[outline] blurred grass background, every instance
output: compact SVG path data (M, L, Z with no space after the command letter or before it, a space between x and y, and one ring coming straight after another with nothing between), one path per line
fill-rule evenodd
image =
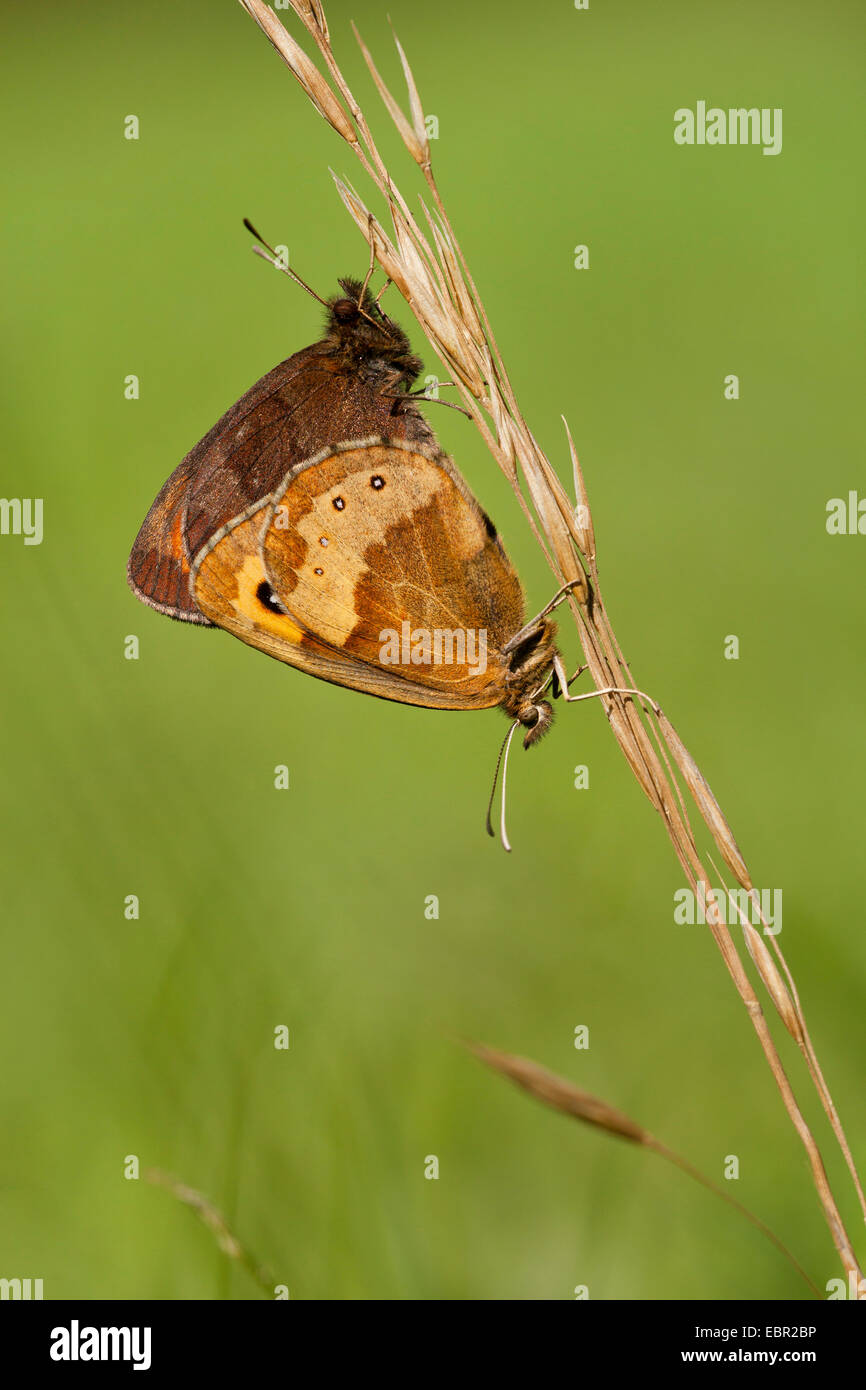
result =
M183 454L260 374L319 335L320 309L251 256L240 218L250 216L323 294L366 267L366 248L340 207L326 169L361 175L238 4L186 2L6 10L3 356L4 495L45 498L44 544L2 536L4 678L2 1080L0 1275L44 1278L46 1298L255 1298L262 1294L169 1195L122 1177L129 1153L205 1192L297 1298L566 1299L583 1283L594 1298L800 1298L806 1291L768 1243L716 1200L655 1160L541 1110L463 1053L461 1035L530 1056L620 1106L718 1180L728 1153L741 1159L734 1195L764 1217L821 1283L839 1272L796 1138L707 931L674 925L675 857L594 705L560 711L554 733L511 771L511 857L483 835L483 814L503 719L402 709L311 681L219 634L173 624L136 603L124 585L125 556L152 497ZM825 502L863 485L859 139L864 13L856 3L609 4L417 3L327 6L336 48L400 172L405 168L347 28L355 17L394 91L402 91L386 8L440 126L436 172L531 425L568 478L559 413L568 414L591 493L607 604L637 679L662 702L715 789L761 886L784 889L784 942L828 1079L857 1154L865 1153L863 858L864 538L826 535ZM434 426L504 535L535 612L552 585L509 491L466 420L442 409ZM784 152L676 147L672 112L697 103L784 108ZM785 1051L856 1235L856 1206L795 1058ZM725 374L740 375L741 400L723 400ZM274 1051L276 1025L291 1028L291 1051ZM590 270L572 268L577 243L590 245ZM140 895L140 921L124 920L124 897ZM722 659L726 634L740 637L740 660ZM574 1051L575 1025L590 1026L590 1050ZM291 790L273 790L278 763L290 766ZM141 399L124 400L126 374L140 376ZM140 637L140 660L123 659L125 635ZM139 115L140 140L122 138L126 115ZM589 765L590 789L573 789L575 765ZM440 1180L424 1180L425 1155L439 1156ZM409 313L391 290L387 308L409 327ZM440 919L425 920L426 895L439 895Z

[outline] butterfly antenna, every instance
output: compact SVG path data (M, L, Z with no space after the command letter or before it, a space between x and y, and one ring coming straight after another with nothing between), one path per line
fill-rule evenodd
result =
M504 739L498 755L490 797L487 810L486 825L487 832L491 837L495 836L491 816L501 766L503 770L501 826L501 835L503 846L510 853L511 847L507 837L505 821L505 797L508 754L512 738L520 722L515 720Z
M506 743L510 734L510 729L502 741L496 764L493 782L487 809L486 822L486 829L489 836L494 837L495 833L493 828L491 816L498 780L501 765Z
M377 320L365 310L364 303L370 282L374 272L376 263L375 240L373 230L375 220L372 213L368 213L368 239L370 247L370 262L358 295L356 306L359 313L388 337L394 337L389 331L387 317L379 311L382 322ZM381 294L391 281L386 279L385 284L373 302L378 311L378 301Z
M378 320L374 318L358 303L358 311L360 315L377 328L380 332L384 332L385 336L392 339L394 338L394 334L389 331L387 316L384 315Z
M500 835L503 847L506 852L511 852L511 845L508 839L506 824L506 803L508 762L511 743L519 723L516 721L510 730L506 741L503 761L502 774L501 812Z
M261 244L252 248L255 254L266 260L277 269L286 274L318 302L327 308L327 302L312 289L291 267L282 263L275 251L265 240L249 220L245 217L243 221L245 227L256 239Z
M377 319L364 309L363 301L372 272L371 268L363 285L357 306L359 314L374 326L387 337L393 340L395 335L391 330L392 326L387 316L378 309L378 299L373 301L381 317Z
M359 293L357 304L359 311L363 312L363 306L366 293L375 268L375 244L372 231L373 223L373 218L372 214L368 214L368 228L370 247L370 263L364 280Z

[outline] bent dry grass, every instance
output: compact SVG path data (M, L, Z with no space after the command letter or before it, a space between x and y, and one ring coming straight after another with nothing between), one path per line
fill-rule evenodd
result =
M145 1171L145 1179L152 1185L166 1190L180 1202L192 1210L214 1237L218 1247L227 1258L246 1270L253 1280L268 1297L273 1298L278 1282L268 1268L260 1263L231 1230L223 1214L210 1200L197 1190L181 1182L172 1175L161 1170L153 1168Z
M633 1143L661 1156L734 1208L762 1233L791 1264L816 1297L821 1297L820 1291L792 1254L765 1223L688 1161L670 1149L652 1134L613 1106L527 1059L468 1042L469 1049L491 1069L508 1078L549 1107L609 1134Z
M683 790L688 792L714 848L737 884L761 910L753 879L729 825L704 776L659 704L639 692L609 619L600 587L593 520L586 485L568 425L565 429L574 477L575 501L570 498L522 415L491 325L454 231L434 177L421 97L404 50L395 38L407 88L408 116L389 90L356 29L356 37L374 82L412 161L422 171L430 202L420 201L424 228L414 216L379 151L365 113L351 92L334 53L321 0L289 0L320 58L319 67L263 0L241 0L323 117L352 152L387 208L392 230L386 229L349 182L332 173L340 199L370 247L370 253L399 291L452 376L467 411L500 469L506 475L559 587L571 585L568 601L599 702L637 781L658 814L692 892L712 893L711 868L724 892L728 891L706 849L700 849ZM849 1145L812 1044L794 980L777 940L770 935L771 948L740 910L744 955L724 921L708 921L717 948L751 1022L785 1108L807 1156L815 1191L843 1268L866 1296L859 1264L828 1179L820 1149L798 1103L746 965L751 960L760 983L798 1049L843 1154L865 1219L866 1201Z

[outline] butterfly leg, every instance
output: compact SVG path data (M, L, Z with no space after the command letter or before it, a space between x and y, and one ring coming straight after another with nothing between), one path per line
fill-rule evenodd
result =
M429 400L436 400L437 398L429 395L429 387L422 387L405 394L419 398L425 398ZM454 387L455 383L451 381L438 382L438 388Z
M455 410L462 414L468 419L472 419L470 412L463 407L455 403L443 400L437 397L428 396L426 388L418 390L396 394L392 393L380 393L382 398L388 400L404 401L409 399L423 401L428 404L438 404ZM447 382L439 385L453 385L453 383Z
M437 397L431 397L427 395L425 391L409 393L413 396L415 396L429 404L438 404L455 410L462 414L468 419L472 419L471 413L463 407L453 402L445 401Z
M457 411L462 414L468 419L472 419L471 413L462 406L452 402L443 400L438 395L434 396L429 394L429 386L406 393L413 398L416 398L430 404L439 404ZM451 381L438 382L438 388L454 387L455 383Z
M502 650L506 655L520 646L540 628L546 618L555 608L561 604L573 589L583 587L584 581L580 579L567 582L556 594L551 601L506 643Z
M593 698L615 694L633 696L645 701L657 716L662 711L657 703L644 692L633 688L615 687L605 687L578 695L572 695L568 693L568 680L565 667L560 654L556 653L553 659L554 678L559 684L562 697L566 702L578 702Z
M587 664L579 665L571 676L564 681L565 669L558 652L554 660L554 667L551 678L551 686L553 698L559 698L563 691L567 692L570 687L588 668Z

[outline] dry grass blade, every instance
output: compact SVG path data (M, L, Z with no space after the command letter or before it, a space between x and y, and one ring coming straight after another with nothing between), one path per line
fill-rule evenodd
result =
M440 257L443 269L447 276L452 302L469 330L475 347L482 353L487 370L482 370L482 384L493 365L489 363L489 354L481 323L470 291L461 272L458 262L446 230L435 224L426 206L422 204Z
M269 1298L273 1298L277 1282L268 1269L255 1259L232 1232L221 1212L200 1192L182 1183L170 1174L156 1168L145 1171L145 1177L148 1182L169 1192L179 1201L190 1208L213 1234L220 1250L230 1259L243 1266Z
M354 23L352 27L359 46L375 83L384 103L412 158L423 167L425 163L429 163L429 152L425 135L420 140L412 124L408 121L377 70L371 54L364 43Z
M566 432L572 464L575 495L575 522L577 543L581 551L586 557L589 567L594 566L596 555L595 533L585 484L577 453L567 420L562 416Z
M320 115L350 144L357 144L357 135L347 114L309 57L281 23L270 7L258 0L240 0L240 2L270 40L274 47L294 74ZM327 33L326 24L321 32ZM306 6L308 10L312 11L312 6Z
M663 713L659 712L659 724L666 742L685 781L701 812L726 863L737 879L745 887L752 888L751 881L745 861L728 824L707 782L670 722Z
M296 0L293 6L295 12L315 38L328 42L330 37L326 19L320 0Z
M816 1296L821 1297L820 1292L789 1250L758 1217L696 1168L619 1110L530 1060L469 1042L468 1048L490 1068L507 1077L546 1105L614 1136L631 1141L664 1157L737 1210L769 1239L794 1267Z
M791 998L761 936L743 914L739 902L736 909L740 912L743 932L747 947L751 956L784 1024L798 1045L802 1045L803 1039L798 1017Z
M794 979L775 933L771 932L764 916L759 896L754 888L741 881L741 887L746 891L756 917L769 934L772 947L781 967L787 987L778 973L761 936L749 922L753 936L746 936L746 944L785 1025L801 1049L811 1076L840 1147L855 1188L862 1211L866 1214L866 1197L846 1135L822 1071L812 1043ZM742 924L745 916L737 898L737 910ZM713 865L716 873L731 898L732 897L717 868ZM753 946L756 938L760 948L757 957Z
M342 200L458 385L464 403L498 466L509 480L559 587L579 579L583 584L569 602L589 670L617 743L663 824L690 888L709 887L709 878L686 809L681 778L712 839L741 888L752 889L752 879L736 840L707 782L668 719L655 704L624 693L637 688L608 617L599 582L593 519L584 479L569 435L576 494L573 502L525 422L488 317L432 173L420 95L403 48L397 46L408 87L412 121L408 120L383 82L366 47L362 53L395 126L426 181L439 224L431 224L431 240L423 234L379 152L363 110L351 92L330 45L320 0L292 0L293 7L316 42L333 84L324 84L343 115L349 111L360 139L334 119L330 124L348 142L388 209L395 233L390 239L345 182L337 180ZM788 1115L805 1149L824 1216L846 1274L862 1277L816 1142L797 1103L744 964L724 921L710 925L714 940L751 1021ZM774 938L771 950L780 961L787 988L769 958L747 934L762 982L795 1036L845 1157L866 1216L866 1203L845 1134L811 1044L794 982ZM279 49L320 111L323 93L292 49ZM274 43L278 21L259 0L241 0Z
M537 1098L553 1108L614 1135L642 1145L650 1144L652 1136L623 1113L611 1106L530 1060L473 1043L466 1043L470 1050L489 1067L508 1077Z
M402 65L409 95L413 126L423 157L418 161L422 168L430 168L430 149L427 134L424 114L419 92L412 72L404 51L395 33L394 39Z
M746 946L783 1023L797 1044L802 1046L804 1041L800 1017L796 1005L783 980L762 937L752 924L740 898L724 881L714 863L714 869L721 882L729 902L739 918ZM760 913L760 900L755 889L743 891L752 909Z

